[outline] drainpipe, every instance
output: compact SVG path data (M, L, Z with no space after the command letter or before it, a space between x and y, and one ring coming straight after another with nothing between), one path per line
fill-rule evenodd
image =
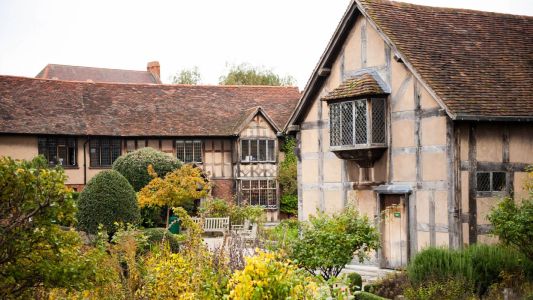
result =
M89 137L87 136L86 140L83 145L83 161L84 179L84 186L86 185L87 181L87 174L86 157L86 146L89 141Z

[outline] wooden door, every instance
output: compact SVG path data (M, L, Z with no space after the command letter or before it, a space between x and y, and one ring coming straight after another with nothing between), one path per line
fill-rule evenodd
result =
M381 201L381 236L382 240L381 255L381 262L380 264L382 268L399 269L407 266L408 252L407 244L408 246L408 221L408 217L404 195L383 195Z

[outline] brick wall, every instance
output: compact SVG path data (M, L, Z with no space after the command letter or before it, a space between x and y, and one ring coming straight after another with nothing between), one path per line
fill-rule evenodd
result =
M234 180L230 179L212 179L211 182L213 185L212 192L212 196L216 198L219 198L224 199L228 201L233 201L235 192L234 187Z

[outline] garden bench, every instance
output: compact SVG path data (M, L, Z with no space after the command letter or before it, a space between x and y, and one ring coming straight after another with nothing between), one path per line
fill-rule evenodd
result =
M203 228L202 228L204 232L220 232L226 234L229 230L229 217L207 218L203 218L193 217L192 220L196 223L200 225L203 219Z

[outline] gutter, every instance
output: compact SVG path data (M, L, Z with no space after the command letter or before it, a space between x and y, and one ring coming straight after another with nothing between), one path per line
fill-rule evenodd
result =
M484 116L464 114L456 114L452 119L455 121L484 121L495 122L499 121L506 122L533 122L533 116Z
M86 156L86 148L87 144L89 141L89 136L86 136L86 140L83 145L83 162L84 180L84 187L87 183L87 173Z

